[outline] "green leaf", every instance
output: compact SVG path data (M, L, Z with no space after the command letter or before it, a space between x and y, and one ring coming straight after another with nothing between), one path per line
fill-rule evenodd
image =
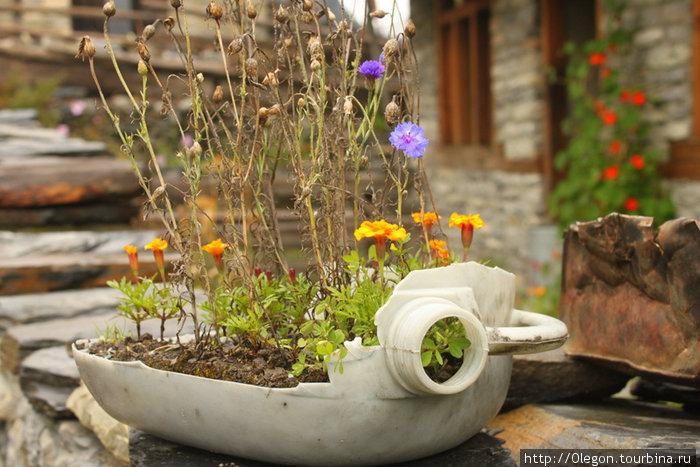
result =
M439 364L439 365L443 365L444 361L442 356L440 352L436 351L434 352L436 360Z
M433 351L430 350L422 352L421 356L421 360L423 367L425 367L429 366L432 360L432 352Z
M316 351L319 355L324 356L328 355L332 353L334 349L334 347L332 343L326 340L322 341L320 341L316 346Z
M424 338L422 346L427 349L436 349L436 347L437 347L435 343L431 338L427 337L425 338Z

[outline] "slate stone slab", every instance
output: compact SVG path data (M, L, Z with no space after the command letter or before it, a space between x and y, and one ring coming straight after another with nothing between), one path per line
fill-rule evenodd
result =
M511 451L512 458L518 460L521 449L636 449L653 448L668 449L689 448L700 449L700 420L676 407L614 398L588 404L541 404L524 406L498 416L488 426L494 429L503 429L497 436L505 441L504 447Z
M630 390L631 394L638 397L643 400L655 402L658 401L667 401L682 404L685 411L700 415L700 390L695 388L666 382L648 380L643 378L640 378L635 381Z
M38 113L36 109L31 109L0 109L0 122L7 123L12 123L25 122L34 120L38 117Z
M69 356L67 346L63 345L41 349L30 354L22 362L19 374L19 383L23 392L35 410L49 417L62 419L73 418L73 414L66 406L67 400L80 382L79 374L74 360Z
M129 432L129 449L131 467L188 467L192 466L213 467L257 467L274 466L274 464L243 459L209 452L190 447L172 443L132 428ZM399 464L390 464L394 466L416 467L499 466L515 466L516 464L509 456L509 452L503 446L503 441L490 435L486 431L476 435L461 445L447 451L427 458Z
M623 388L630 376L583 360L567 357L562 347L554 350L535 354L521 355L514 356L510 385L502 411L506 411L527 404L559 401L569 399L575 399L579 401L586 399L590 400L614 394Z
M131 197L122 199L116 199L108 203L97 203L21 208L0 208L0 229L15 229L31 227L62 226L79 226L99 224L127 224L138 218L140 211L139 203L135 202Z

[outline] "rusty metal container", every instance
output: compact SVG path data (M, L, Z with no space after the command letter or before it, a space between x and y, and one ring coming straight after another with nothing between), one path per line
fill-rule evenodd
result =
M570 338L565 348L569 355L588 358L629 373L700 387L700 221L682 217L668 222L654 230L652 218L614 213L594 221L574 224L565 232L560 313L570 332Z

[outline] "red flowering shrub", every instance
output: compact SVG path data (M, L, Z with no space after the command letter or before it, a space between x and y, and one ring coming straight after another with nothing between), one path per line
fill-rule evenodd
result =
M627 81L635 77L620 72L619 58L628 53L631 47L630 34L622 28L620 17L624 2L612 0L603 3L610 23L606 33L580 47L568 43L563 51L570 57L566 72L567 89L571 105L569 118L563 122L563 131L569 136L568 146L555 157L555 168L565 174L550 196L550 211L563 229L576 221L588 221L612 212L620 212L651 216L661 223L673 216L674 209L669 197L662 189L657 167L664 154L649 149L649 129L642 116L654 102L636 83Z

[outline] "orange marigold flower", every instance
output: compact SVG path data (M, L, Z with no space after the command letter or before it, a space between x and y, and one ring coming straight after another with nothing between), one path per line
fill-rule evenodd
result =
M606 111L602 114L602 118L605 125L613 125L616 123L617 117L614 111Z
M431 225L437 222L437 220L443 218L434 212L424 212L421 217L421 212L415 212L411 214L415 223L421 223L425 225Z
M127 245L122 248L126 251L128 256L129 260L130 267L134 276L138 278L138 247L131 245Z
M449 220L449 227L457 226L461 228L471 225L474 228L480 229L486 225L481 218L479 214L460 215L456 213L452 213Z
M626 103L629 102L630 98L630 91L627 89L623 89L620 94L620 100L622 103Z
M646 100L646 97L643 91L638 90L633 93L631 98L633 105L637 106L641 106L645 104Z
M403 240L407 234L405 229L395 224L392 224L382 219L381 220L372 222L368 221L364 221L354 232L354 236L358 241L364 238L374 238L381 237L396 241L397 240Z
M437 250L437 254L443 261L444 266L449 264L449 262L450 256L449 251L447 248L442 248L444 249Z
M160 238L156 238L144 246L144 249L149 250L157 251L161 251L168 247L168 242Z
M223 251L231 245L224 243L219 237L217 239L211 242L206 245L202 246L202 250L203 250L215 256L219 256L222 255Z
M618 154L620 151L622 146L619 140L614 140L610 143L609 148L609 152L614 155Z
M639 203L637 199L633 197L628 197L625 202L625 209L630 212L637 211L639 207Z
M645 162L644 158L640 155L636 154L631 156L629 160L631 165L635 168L635 169L640 170L645 167Z
M429 241L429 244L430 248L439 252L440 250L444 249L446 245L446 241L434 239Z
M613 165L608 167L603 171L603 174L604 178L611 180L616 179L619 175L619 167Z
M606 61L606 57L604 53L595 52L590 55L589 59L589 63L594 66L604 65Z

